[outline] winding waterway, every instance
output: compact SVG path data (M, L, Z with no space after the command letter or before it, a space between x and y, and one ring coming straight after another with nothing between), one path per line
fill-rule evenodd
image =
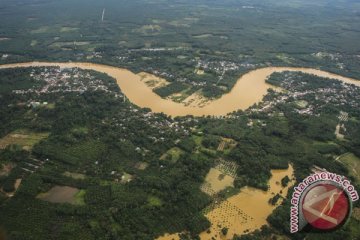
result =
M256 103L260 102L271 86L264 81L274 72L295 71L311 74L321 77L337 79L346 83L353 84L360 87L360 81L316 69L308 68L280 67L269 67L257 69L249 72L240 77L230 92L202 107L188 106L165 99L154 93L150 87L142 80L141 74L136 74L128 70L110 66L98 64L78 62L68 62L64 63L56 62L30 62L26 63L20 63L0 65L0 69L23 67L44 67L57 66L63 68L78 68L88 70L92 70L105 73L114 78L122 91L132 103L140 107L150 108L154 112L162 112L173 117L189 115L200 116L207 115L218 116L222 116L240 109L244 110ZM220 229L218 225L229 227L229 235L238 234L242 234L246 231L252 231L259 228L266 223L266 217L272 212L275 207L268 204L268 199L281 190L284 197L288 189L280 189L279 181L286 175L291 176L293 172L291 165L287 171L273 171L273 176L270 182L270 190L266 192L250 188L245 188L238 194L232 197L207 214L207 216L213 224L210 233L205 232L201 234L201 239L207 240L220 235ZM168 235L158 239L178 239L177 235ZM234 209L240 214L231 215Z
M168 99L164 99L155 93L141 80L141 76L125 69L99 64L79 62L28 62L26 63L20 63L0 65L0 69L22 67L42 67L57 66L63 68L77 68L96 71L105 73L116 79L117 83L122 91L132 103L140 107L149 108L154 112L162 112L173 117L189 115L200 116L207 115L218 116L222 116L237 110L244 110L256 103L260 102L271 86L264 81L274 72L295 71L311 74L321 77L337 79L343 82L360 86L360 81L320 70L309 68L281 67L266 67L250 71L239 78L231 91L218 99L212 101L207 105L203 107L190 106L186 106Z

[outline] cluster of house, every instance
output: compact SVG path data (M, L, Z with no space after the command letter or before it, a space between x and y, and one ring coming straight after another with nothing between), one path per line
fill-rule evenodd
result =
M132 106L128 107L123 109L122 111L118 112L116 117L114 117L107 121L103 121L103 124L110 125L114 127L119 131L123 133L124 138L129 138L127 137L137 134L131 129L133 124L136 124L138 128L140 126L148 129L146 138L151 139L155 143L163 142L167 141L168 137L174 134L184 136L188 136L191 132L188 125L194 125L181 120L177 121L177 120L162 117L152 112L145 112L136 108Z
M277 94L275 98L267 101L264 101L257 107L252 108L251 111L258 112L272 112L275 106L281 103L285 103L290 101L297 103L298 107L294 110L300 114L310 115L314 115L317 109L321 108L324 103L330 103L336 106L348 106L352 108L360 108L360 88L354 85L341 82L337 84L330 84L326 87L313 89L303 90L301 89L307 84L304 82L299 82L291 78L291 76L285 74L282 87L288 91ZM315 101L309 101L309 99L313 99Z
M13 93L17 94L21 94L34 93L39 95L42 94L74 92L82 93L88 91L102 91L107 93L111 93L119 95L118 97L122 97L119 94L114 92L108 88L104 81L93 76L90 73L74 68L69 69L65 68L57 68L48 68L34 69L30 74L30 78L36 81L35 82L34 86L28 89L24 90L13 90Z

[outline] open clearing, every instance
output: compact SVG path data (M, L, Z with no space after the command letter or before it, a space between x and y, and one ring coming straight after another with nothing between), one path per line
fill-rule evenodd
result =
M151 196L149 197L148 198L148 205L152 207L157 207L162 205L163 204L161 199L155 196Z
M3 176L8 176L13 168L15 167L14 164L10 163L6 164L0 165L0 177Z
M76 31L80 28L70 27L61 27L60 32L71 32Z
M201 69L195 69L194 73L198 75L204 75L205 73L205 71Z
M22 130L17 130L7 135L1 139L0 140L0 149L4 149L9 145L15 144L20 145L23 149L27 150L31 150L34 145L43 139L48 137L50 133L37 133L29 131L30 130L20 129Z
M354 218L358 220L359 222L360 220L360 208L354 208L353 213Z
M308 106L308 102L304 100L299 100L294 103L298 106L298 107L302 109L307 107Z
M344 128L343 124L341 124L340 123L336 126L335 133L336 136L338 138L336 139L343 140L345 139L345 135L340 133L341 129Z
M30 44L31 47L33 47L37 45L38 43L38 41L36 40L32 40Z
M213 37L213 34L201 34L199 35L194 35L193 37L197 39L199 39Z
M134 29L133 32L140 33L144 35L157 33L161 31L162 30L161 26L157 25L145 25L137 29Z
M135 168L139 170L144 170L150 165L148 163L144 162L138 162L137 164L136 162Z
M59 48L69 46L83 46L88 45L91 43L87 41L75 41L73 42L56 42L50 45L50 47L55 47Z
M49 27L47 26L43 26L37 29L33 30L30 31L31 34L37 34L46 33L49 29Z
M1 192L2 192L8 197L13 197L15 194L18 188L20 187L22 180L23 179L20 178L16 179L16 180L14 184L14 191L12 192L8 192L10 193L4 192L1 188Z
M68 177L72 177L71 178L79 180L79 179L82 180L86 178L86 175L78 173L74 173L70 172L66 171L68 172L64 172L63 175Z
M338 161L339 161L345 165L346 165L349 170L353 176L357 178L358 182L360 182L360 159L352 153L346 153L339 157Z
M170 149L160 157L160 160L165 160L170 159L171 162L176 162L180 157L182 153L183 155L183 150L179 149L181 148L175 147Z
M124 172L121 178L120 183L124 184L128 183L133 180L134 177L132 175L125 172Z
M237 144L238 143L234 140L230 138L225 138L223 137L221 138L222 140L218 146L217 151L222 151L229 152L229 150L233 149Z
M85 192L86 191L82 190L81 191L77 188L66 186L55 186L52 188L47 192L38 194L37 198L46 201L54 203L68 203L78 205L84 204L83 199Z

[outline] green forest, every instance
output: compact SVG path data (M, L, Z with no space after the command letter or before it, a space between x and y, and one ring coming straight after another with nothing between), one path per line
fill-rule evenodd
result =
M295 169L295 177L299 181L308 175L314 165L325 168L330 171L349 176L352 182L359 184L359 179L346 165L334 160L334 156L350 152L359 157L359 130L360 108L337 107L335 103L326 105L308 100L312 104L319 104L318 115L305 116L296 112L295 99L290 98L267 112L257 112L261 105L255 106L246 111L238 111L227 119L180 117L173 119L161 114L151 114L148 109L140 109L122 98L114 80L103 74L92 72L75 72L85 76L89 73L102 81L112 91L90 90L82 92L36 94L32 93L18 94L12 90L30 87L41 88L45 83L30 77L31 73L40 75L45 68L1 70L0 84L7 87L1 94L1 135L5 140L8 135L21 129L31 130L31 134L48 133L41 139L29 150L17 143L11 144L0 150L0 164L14 166L9 174L0 176L0 183L4 192L13 192L16 179L22 178L22 182L15 195L9 198L1 192L0 222L10 239L48 239L48 235L55 239L153 239L166 233L184 232L183 238L196 239L199 233L206 230L210 225L202 210L214 200L200 190L200 186L209 170L218 158L238 163L237 177L234 188L239 189L246 185L266 190L271 169L285 169L291 162ZM263 239L273 235L288 235L289 203L286 199L267 220L271 225L248 235L238 236L233 239ZM74 203L53 203L39 199L39 194L47 192L55 186L68 186L81 190ZM291 78L285 72L282 76L275 73L269 80L283 86L293 78L299 78L308 83L290 86L293 92L300 86L302 91L323 87L322 82L329 81L309 75L293 73ZM358 235L358 221L353 217L346 227L332 234L307 234L307 239L318 239L322 237L329 239L350 239ZM339 111L349 111L352 117L345 125L351 130L346 136L346 141L337 139L334 133ZM221 137L230 138L239 143L228 151L216 151ZM290 93L269 91L262 104ZM180 154L169 158L162 158L163 153L175 147L179 148ZM26 103L34 101L49 103L47 105L33 106ZM290 238L302 239L305 235L297 234ZM38 160L44 163L40 168L35 167ZM339 82L333 81L334 88L341 86ZM247 126L249 121L255 122L252 127Z
M160 90L161 96L184 90L180 83L187 83L187 87L191 93L200 88L205 97L216 98L230 90L239 76L255 68L270 66L288 66L320 68L332 72L359 79L360 75L359 57L360 17L355 9L359 9L359 3L353 0L303 1L290 0L285 2L256 0L209 1L158 1L146 0L126 1L111 0L97 1L93 0L61 1L52 0L44 1L3 0L0 9L0 21L4 23L0 27L0 63L40 60L45 61L76 61L95 62L127 68L135 72L145 71L165 78L175 83L170 91ZM196 73L197 68L205 71L201 76ZM101 14L105 10L103 21Z
M360 191L360 87L299 72L274 73L265 81L277 87L276 91L269 89L262 101L243 111L239 110L222 117L172 117L133 105L124 95L114 79L105 74L89 70L35 67L30 68L0 69L0 240L67 240L71 239L98 240L153 240L167 233L178 233L181 240L200 239L200 233L210 231L211 222L205 215L210 207L224 202L247 186L267 191L272 170L288 169L289 164L293 165L295 182L300 182L318 167L348 177L356 189ZM354 0L290 0L286 1L266 0L193 1L117 0L2 0L0 4L0 64L34 61L70 61L100 63L128 69L136 73L146 72L168 80L169 84L152 90L160 96L167 99L177 94L188 96L196 92L210 99L218 98L231 90L240 76L254 69L271 66L312 67L360 80L360 4ZM280 195L276 194L266 202L276 208L267 218L267 224L252 232L246 230L240 235L230 236L228 228L221 226L221 237L235 240L258 239L299 239L317 240L360 239L360 201L354 203L352 216L343 227L333 232L323 233L313 231L294 234L289 233L291 187L283 202L277 206ZM220 161L236 165L233 184L212 196L202 190L208 174ZM285 177L277 184L285 187L293 180Z

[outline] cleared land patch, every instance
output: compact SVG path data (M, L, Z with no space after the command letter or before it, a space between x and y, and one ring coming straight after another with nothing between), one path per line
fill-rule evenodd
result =
M50 47L55 47L59 48L69 46L83 46L88 45L91 43L87 41L75 41L73 42L56 42L50 45Z
M16 180L14 184L14 191L12 192L6 192L2 190L4 189L1 189L1 193L2 192L8 197L13 197L15 194L18 188L20 187L22 180L23 179L20 178L16 179Z
M157 25L145 25L137 29L133 30L133 32L144 34L144 35L157 33L161 31L162 30L161 26Z
M54 203L62 203L79 204L83 201L84 191L80 192L81 191L77 188L66 186L55 186L52 188L47 192L38 194L37 198L46 201Z
M70 27L61 27L60 32L71 32L76 31L80 28Z
M229 138L225 138L223 137L221 138L222 140L219 145L217 149L217 151L224 151L233 149L237 144L238 143L234 140Z
M121 178L120 183L125 184L133 180L134 177L130 174L126 173L123 173L122 177Z
M0 166L0 176L8 176L13 168L15 167L14 164L10 163L6 164L4 164Z
M163 204L160 198L159 198L155 196L152 196L148 197L148 202L149 206L156 207L161 206Z
M213 34L202 34L198 35L194 35L193 37L199 39L213 37Z
M150 165L148 163L144 162L138 162L137 164L136 162L135 168L139 170L144 170Z
M79 179L81 180L86 178L86 175L78 173L74 173L70 172L66 171L68 172L64 172L63 175L69 177L73 178L74 179Z
M352 153L346 153L339 157L338 160L339 161L345 165L346 165L349 170L353 176L357 178L358 182L360 182L360 159Z
M49 27L47 26L43 26L37 29L33 30L30 31L31 34L35 34L46 33L49 29Z
M20 145L23 149L28 150L32 149L33 146L37 143L43 139L48 137L50 133L40 133L32 132L28 130L23 129L21 130L17 130L7 135L1 139L0 140L0 149L4 149L9 145L14 145L12 144Z
M165 160L169 159L172 162L176 162L180 157L182 153L183 155L183 150L179 149L181 148L175 147L170 149L160 157L160 160Z
M31 47L33 47L37 45L38 43L38 41L36 40L32 40L30 44Z

